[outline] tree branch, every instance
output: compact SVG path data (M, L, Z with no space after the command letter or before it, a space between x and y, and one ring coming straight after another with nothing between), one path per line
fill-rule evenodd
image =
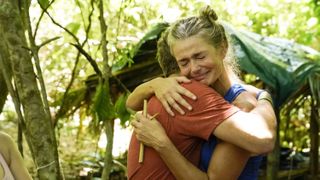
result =
M71 45L72 45L78 49L78 50L89 62L93 68L96 73L101 77L102 77L102 73L99 68L97 64L93 58L83 49L80 45L71 43Z
M78 73L77 67L78 67L79 60L80 56L80 51L78 51L76 58L75 64L72 70L71 78L70 81L67 86L64 94L62 100L59 110L57 111L57 115L54 117L60 117L60 115L64 107L64 104L67 96L71 88L74 81L75 77ZM91 0L91 10L89 15L88 18L89 23L85 30L86 36L85 40L83 41L81 45L82 49L86 43L89 37L89 32L91 28L92 21L92 17L94 10L94 1L96 0ZM58 119L55 118L53 121L55 126L58 120ZM89 44L88 45L89 47Z
M58 36L47 40L43 42L38 46L37 45L38 50L42 47L50 43L51 42L61 38L61 36Z
M36 37L39 26L45 12L44 10L41 12L41 13L39 18L36 24L35 30L33 36L34 37ZM40 4L39 0L38 1L38 3L42 9L43 9L47 10L55 1L56 0L52 0L48 6L49 7L43 8L45 7L41 7L41 2Z
M44 12L46 13L53 23L62 29L66 32L71 36L73 37L77 44L80 44L80 42L77 36L72 33L71 31L64 27L60 24L54 20L54 19L47 10L48 9L43 9L45 8L41 7Z

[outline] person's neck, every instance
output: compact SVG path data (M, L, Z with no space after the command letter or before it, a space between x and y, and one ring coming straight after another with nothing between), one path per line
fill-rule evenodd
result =
M215 82L212 86L220 95L224 96L229 89L231 87L232 83L228 76L226 71L224 69L221 75Z

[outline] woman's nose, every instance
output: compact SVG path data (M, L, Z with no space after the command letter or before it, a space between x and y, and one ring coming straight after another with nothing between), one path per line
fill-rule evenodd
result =
M192 61L191 66L191 70L192 74L197 74L199 72L200 68L200 66L196 63L198 62Z

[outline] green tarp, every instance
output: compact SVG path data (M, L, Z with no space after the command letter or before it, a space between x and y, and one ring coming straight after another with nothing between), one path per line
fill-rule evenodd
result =
M275 100L275 107L279 107L285 102L287 98L300 88L308 83L308 77L313 85L318 88L313 91L319 91L319 78L317 78L320 73L320 53L306 46L300 45L291 41L284 39L270 37L266 37L246 31L239 31L224 22L226 30L230 36L235 52L236 57L238 58L241 69L256 75L267 84L275 91L274 102Z

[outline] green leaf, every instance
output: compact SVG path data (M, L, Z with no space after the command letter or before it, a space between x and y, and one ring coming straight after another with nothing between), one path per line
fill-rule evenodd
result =
M103 84L100 83L97 88L96 91L93 101L93 113L97 115L99 123L101 121L102 121L114 119L115 115L114 107L113 106L110 98L109 87L107 83L103 83Z
M130 114L127 110L126 106L126 102L128 95L129 94L125 93L121 95L117 100L115 104L115 112L116 112L122 126L125 126L125 124L130 118Z
M42 8L46 9L49 5L49 0L38 0L38 2Z
M76 34L80 28L81 24L79 23L73 22L67 25L67 29L69 29L72 33Z

